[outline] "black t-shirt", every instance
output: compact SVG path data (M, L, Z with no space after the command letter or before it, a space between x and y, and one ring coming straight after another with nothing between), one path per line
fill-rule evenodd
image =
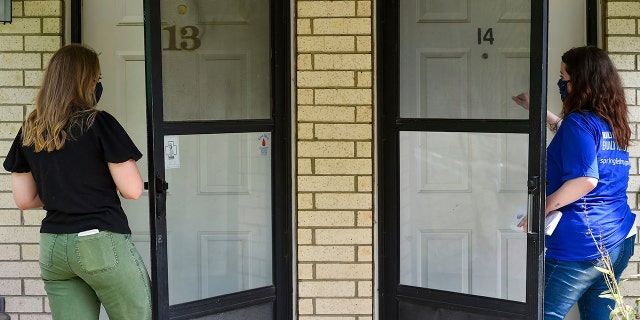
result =
M66 141L62 149L51 152L43 151L35 152L33 147L22 146L22 128L18 133L3 164L7 171L21 173L31 172L37 185L38 194L47 212L40 229L41 233L75 233L91 229L105 230L125 234L131 233L126 216L122 208L115 184L106 163L121 163L130 159L139 160L142 155L124 129L113 116L104 111L99 111L92 126L83 131L77 126L72 132L73 138Z

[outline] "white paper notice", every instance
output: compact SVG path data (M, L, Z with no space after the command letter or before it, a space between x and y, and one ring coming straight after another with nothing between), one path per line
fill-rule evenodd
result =
M164 155L165 169L180 168L180 164L179 141L179 137L174 135L170 136L164 136Z

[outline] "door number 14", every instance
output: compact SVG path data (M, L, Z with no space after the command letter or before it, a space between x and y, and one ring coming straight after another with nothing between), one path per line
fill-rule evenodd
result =
M482 44L482 42L489 42L490 45L493 45L494 39L493 33L493 29L491 28L486 29L483 34L483 32L482 28L478 28L477 31L477 38L478 44Z

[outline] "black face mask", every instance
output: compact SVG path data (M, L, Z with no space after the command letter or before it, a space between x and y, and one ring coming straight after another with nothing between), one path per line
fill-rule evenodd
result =
M103 91L103 87L100 81L96 84L95 91L95 96L96 104L98 103L101 97Z
M559 79L557 85L558 85L560 96L563 103L568 95L567 86L570 81L568 80Z

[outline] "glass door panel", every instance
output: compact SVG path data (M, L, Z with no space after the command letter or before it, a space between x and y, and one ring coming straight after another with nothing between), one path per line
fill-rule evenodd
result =
M166 180L169 186L167 193L167 235L169 278L169 300L171 305L203 299L272 285L272 209L270 132L229 134L174 136L165 136L165 152Z
M529 60L531 3L527 0L473 0L408 0L399 2L400 10L400 93L400 116L404 118L496 119L528 119L526 112L515 112L511 96L529 89Z
M270 1L258 0L219 0L215 1L199 0L161 0L163 67L164 121L264 119L271 118Z
M527 243L525 233L511 228L517 213L526 214L527 207L528 134L513 134L422 132L400 132L400 284L524 302L526 297L526 264Z

